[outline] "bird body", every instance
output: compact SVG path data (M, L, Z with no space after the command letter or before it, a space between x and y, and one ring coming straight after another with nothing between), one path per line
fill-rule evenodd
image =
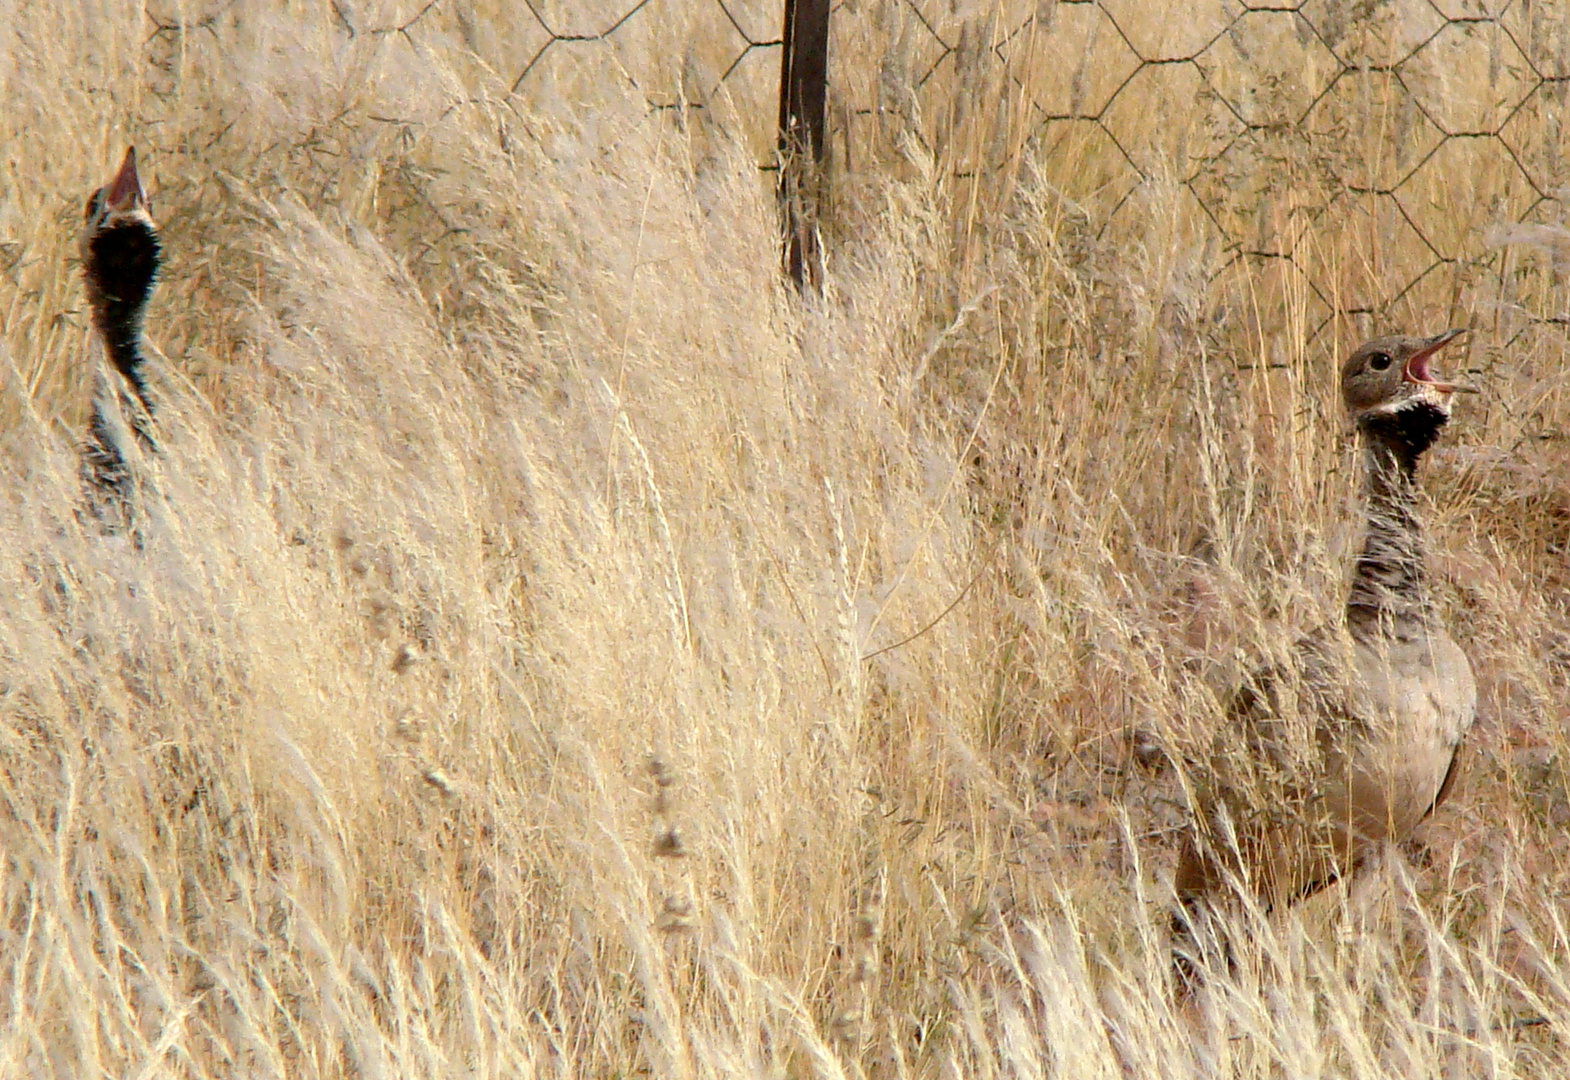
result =
M151 421L154 409L144 371L143 317L160 269L162 247L138 173L135 149L129 148L112 179L88 198L80 242L83 276L95 330L115 372L96 396L82 463L91 509L110 528L126 523L132 479L128 459L127 433L144 449L155 449Z
M1415 465L1449 418L1451 396L1462 387L1439 381L1428 370L1428 357L1460 333L1456 330L1433 338L1379 338L1355 352L1341 373L1343 397L1359 428L1368 474L1363 545L1354 567L1344 618L1299 640L1284 663L1252 674L1231 701L1217 753L1194 774L1195 819L1180 856L1175 885L1188 924L1228 889L1239 886L1269 909L1301 898L1353 871L1384 843L1404 841L1448 794L1454 779L1458 748L1476 714L1476 689L1469 661L1442 625L1428 594L1416 504Z

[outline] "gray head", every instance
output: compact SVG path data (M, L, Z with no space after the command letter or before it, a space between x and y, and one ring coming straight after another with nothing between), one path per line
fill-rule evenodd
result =
M1342 367L1341 382L1343 401L1356 420L1370 413L1388 413L1419 406L1431 407L1449 415L1453 393L1467 388L1437 378L1430 369L1431 358L1437 351L1464 333L1465 329L1452 329L1433 337L1389 336L1371 340L1356 350Z
M1435 353L1466 331L1454 328L1432 337L1388 336L1371 340L1352 353L1341 370L1341 388L1344 403L1364 435L1399 449L1401 459L1411 465L1431 445L1450 416L1454 393L1472 389L1437 378L1429 366Z

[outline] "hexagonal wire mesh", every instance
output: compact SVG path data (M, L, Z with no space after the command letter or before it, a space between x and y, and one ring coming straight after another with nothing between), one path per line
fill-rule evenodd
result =
M641 91L652 109L707 108L723 103L731 107L714 111L747 117L745 136L771 139L776 106L782 23L782 0L525 0L519 10L515 40L492 48L499 71L514 72L512 92L537 97L575 96L586 102L608 85Z
M835 26L836 48L857 32L882 37L883 67L864 81L848 122L866 127L861 145L917 146L959 170L1012 168L1010 129L1026 131L1039 160L1067 162L1046 175L1098 237L1138 236L1134 222L1164 185L1192 212L1191 239L1222 254L1216 276L1244 269L1246 304L1294 311L1290 322L1314 338L1340 315L1369 326L1441 323L1466 311L1494 316L1508 337L1542 321L1563 321L1543 286L1560 284L1567 238L1558 204L1568 171L1561 140L1570 67L1570 4L1540 0L1199 0L1174 18L1167 6L1136 0L1073 0L967 5L961 0L900 0Z
M1558 206L1569 170L1561 140L1570 88L1570 0L1196 0L1174 18L1166 5L1124 0L840 0L832 18L831 123L840 173L885 166L916 155L958 177L1017 172L1026 147L1039 159L1067 163L1049 176L1075 215L1098 236L1117 239L1163 187L1192 211L1191 240L1219 255L1215 276L1245 270L1247 305L1293 310L1292 324L1313 338L1340 314L1368 323L1429 324L1467 311L1493 313L1507 337L1532 324L1566 321L1551 305L1570 243ZM726 102L762 161L771 155L777 89L781 0L524 0L515 41L494 44L510 53L516 93L569 98L610 80L639 88L653 108Z

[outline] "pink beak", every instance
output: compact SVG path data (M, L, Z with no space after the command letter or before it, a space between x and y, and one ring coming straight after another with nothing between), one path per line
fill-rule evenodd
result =
M1467 331L1463 328L1449 330L1427 340L1421 349L1408 358L1403 369L1403 378L1408 382L1427 386L1441 393L1476 392L1473 387L1437 380L1429 370L1429 360L1438 350Z
M136 156L134 147L129 147L118 171L105 189L104 204L107 210L113 213L123 212L145 205L145 196L139 180L136 165Z

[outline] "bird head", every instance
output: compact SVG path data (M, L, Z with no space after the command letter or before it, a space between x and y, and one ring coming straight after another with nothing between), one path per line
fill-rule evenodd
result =
M85 223L84 237L125 224L138 224L149 227L154 227L147 197L138 173L135 147L129 147L119 168L109 182L92 193L87 202L84 214Z
M1341 382L1344 403L1355 418L1377 413L1393 413L1404 409L1429 407L1449 415L1453 393L1472 389L1436 378L1430 367L1432 357L1440 349L1464 333L1465 329L1452 329L1430 338L1402 336L1381 337L1365 343L1350 356L1343 367Z
M1454 393L1473 389L1437 378L1430 366L1434 354L1466 331L1454 328L1432 337L1390 336L1371 340L1353 352L1342 368L1341 383L1343 401L1355 421L1367 433L1403 443L1415 456L1427 448L1450 417Z
M86 205L80 247L84 277L97 324L107 337L125 337L151 293L163 254L156 225L150 213L147 196L139 177L135 149L129 148L113 177L89 197Z

